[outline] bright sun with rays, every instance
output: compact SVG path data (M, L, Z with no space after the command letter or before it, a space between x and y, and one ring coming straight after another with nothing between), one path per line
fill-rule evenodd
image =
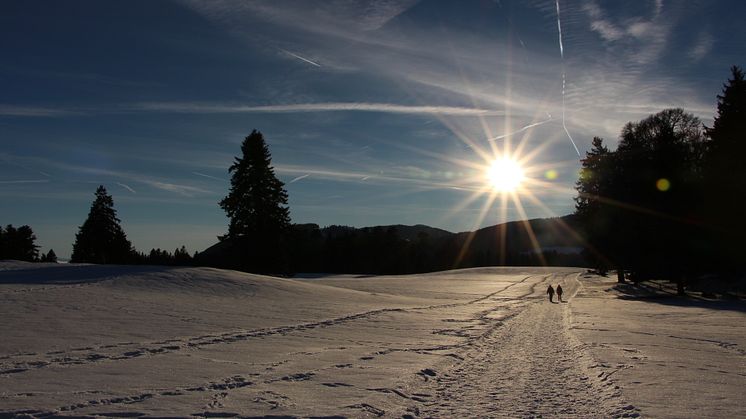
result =
M514 192L521 184L525 178L524 171L519 162L511 158L503 157L493 161L487 169L487 180L494 190L501 192Z

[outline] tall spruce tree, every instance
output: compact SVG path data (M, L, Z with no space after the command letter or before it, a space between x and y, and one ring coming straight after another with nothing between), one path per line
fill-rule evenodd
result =
M717 113L712 127L705 129L711 140L707 155L705 190L707 191L706 207L704 216L711 231L710 239L715 254L712 261L722 268L733 271L743 271L742 259L746 249L744 238L746 234L746 166L743 162L746 151L746 82L743 71L735 65L731 69L731 77L725 84L721 95L717 96Z
M244 140L241 146L242 157L236 157L228 172L232 174L229 194L219 204L230 219L228 233L221 239L229 239L237 250L234 267L257 272L279 272L285 270L285 252L283 241L290 227L290 218L287 203L288 197L283 184L275 175L271 162L271 155L261 132L254 130Z
M77 233L70 262L79 263L83 262L105 264L117 263L121 264L131 262L134 252L132 246L120 225L120 220L117 218L113 200L102 184L96 189L95 198L92 204L87 218Z

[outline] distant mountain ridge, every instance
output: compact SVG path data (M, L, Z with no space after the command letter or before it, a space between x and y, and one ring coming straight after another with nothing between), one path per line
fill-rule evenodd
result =
M325 237L332 237L337 236L342 233L348 233L354 231L359 231L368 232L377 229L385 229L394 228L398 236L405 240L416 240L420 234L426 234L430 237L435 238L439 238L450 237L457 234L449 231L421 224L411 225L396 224L394 225L387 225L363 227L358 228L348 226L332 225L320 229L322 233ZM305 224L307 225L319 227L315 224Z
M357 228L348 226L333 225L321 228L316 224L294 224L284 249L277 250L286 253L288 272L325 272L382 274L423 272L457 268L502 265L548 265L581 266L585 265L582 253L584 246L575 215L561 217L515 221L485 227L472 232L455 233L425 225L386 225ZM199 255L198 263L213 266L241 269L242 250L230 240L224 240L207 249Z

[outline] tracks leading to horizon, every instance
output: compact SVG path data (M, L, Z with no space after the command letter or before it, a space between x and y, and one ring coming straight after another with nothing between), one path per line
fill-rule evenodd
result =
M596 365L582 344L571 331L571 313L569 304L552 304L542 301L528 306L504 323L491 328L479 339L475 340L462 351L457 353L461 359L424 382L411 384L411 388L434 394L431 401L410 406L409 412L414 412L413 416L438 417L639 417L636 407L624 403L619 391L607 377L596 372ZM580 285L577 276L561 280L570 300L575 296Z
M70 375L80 367L120 368L128 360L165 357L164 362L173 362L169 355L198 356L205 349L205 355L226 350L233 344L243 344L242 351L255 339L265 345L290 339L325 346L321 351L279 352L270 363L238 363L222 371L236 371L236 375L214 375L209 382L189 381L163 388L148 386L135 391L108 393L104 396L86 391L74 393L79 402L57 405L53 410L39 410L38 416L56 412L83 413L105 406L116 407L120 412L141 413L148 408L132 408L174 400L210 400L203 405L205 416L228 414L231 400L244 398L250 392L254 406L264 406L270 413L284 408L292 414L294 407L290 397L273 386L293 384L321 394L355 396L362 402L340 406L341 412L380 416L402 415L421 416L483 415L488 416L529 416L548 411L545 406L571 405L553 414L582 415L592 412L614 412L614 406L594 404L587 392L602 389L589 374L591 362L582 357L582 346L569 335L568 305L547 305L543 291L547 282L568 281L568 273L521 275L498 289L467 300L418 306L388 307L324 319L266 328L229 330L218 333L142 342L133 342L74 348L63 351L19 354L0 358L5 378L14 377L23 380L24 373L41 369L71 368ZM393 362L403 356L423 364L409 376L391 377L394 381L384 385L367 385L350 375ZM401 321L414 322L426 320L429 328L422 331L419 338L396 343L379 327L402 327ZM558 342L548 342L537 328L541 324L562 324ZM381 335L365 340L344 333L358 327L379 328ZM558 368L540 378L541 367L535 361L543 356ZM552 394L543 387L572 383L573 393ZM2 397L23 398L44 397L39 393L7 393ZM338 351L338 355L324 355L330 351Z
M228 344L277 335L283 335L320 328L332 327L388 313L399 312L445 309L472 305L488 300L517 286L524 284L536 275L528 275L519 281L513 282L503 288L478 298L469 301L420 306L383 308L316 321L267 328L247 329L236 329L215 334L179 337L162 340L142 342L123 342L103 345L74 348L43 353L26 353L0 356L0 374L17 374L36 369L60 366L73 366L94 363L124 361L145 356L161 356L185 350L193 350L212 345ZM535 285L530 290L514 298L521 299L534 292Z

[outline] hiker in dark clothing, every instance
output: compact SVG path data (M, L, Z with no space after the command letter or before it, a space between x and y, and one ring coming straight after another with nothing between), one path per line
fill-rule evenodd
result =
M553 303L554 289L551 285L551 284L548 286L547 293L549 296L549 301Z
M556 288L556 292L558 297L559 302L562 302L562 295L563 291L561 286L559 283Z

